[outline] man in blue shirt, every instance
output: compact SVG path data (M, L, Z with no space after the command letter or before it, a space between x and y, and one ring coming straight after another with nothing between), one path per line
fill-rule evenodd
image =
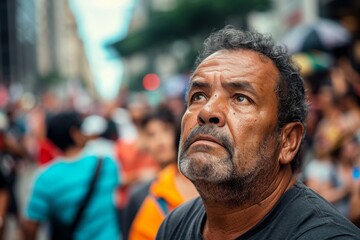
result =
M80 131L81 121L78 115L72 112L65 112L55 116L49 121L47 136L62 152L62 156L59 157L49 165L40 170L36 177L26 211L25 215L26 219L23 224L23 231L26 239L35 239L39 225L48 221L51 215L55 215L58 219L64 223L70 224L72 222L81 202L86 194L90 186L89 184L94 174L98 159L95 155L86 154L83 150L85 139ZM120 236L118 228L115 203L115 190L119 183L118 168L115 161L110 157L104 157L102 167L99 176L95 185L95 189L87 206L83 214L80 222L74 234L74 239L119 239Z

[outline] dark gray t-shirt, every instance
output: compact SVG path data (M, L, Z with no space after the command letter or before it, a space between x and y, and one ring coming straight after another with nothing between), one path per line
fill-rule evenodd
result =
M279 239L283 240L288 239L299 239L303 240L314 239L360 239L360 230L342 215L337 210L321 197L300 182L298 182L284 194L274 208L255 226L251 230L235 239L240 240L245 240L254 239L258 240L265 239ZM198 198L181 206L173 211L163 222L158 232L156 240L186 240L190 239L192 240L203 239L201 232L206 219L206 213L201 199Z

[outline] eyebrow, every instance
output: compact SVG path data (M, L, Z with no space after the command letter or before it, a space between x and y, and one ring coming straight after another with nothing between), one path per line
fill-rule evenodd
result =
M249 92L254 95L257 95L255 90L252 84L248 82L240 81L242 82L227 82L223 83L223 85L225 88L229 88L245 90Z
M208 89L210 88L210 84L206 82L202 82L194 80L190 82L189 87L188 89L190 90L194 88Z
M233 82L228 82L222 83L223 87L225 88L239 90L243 90L247 91L255 97L258 96L252 84L248 82L244 81L231 81ZM194 80L192 80L189 85L188 88L187 95L193 89L204 89L204 90L212 88L211 87L210 83Z

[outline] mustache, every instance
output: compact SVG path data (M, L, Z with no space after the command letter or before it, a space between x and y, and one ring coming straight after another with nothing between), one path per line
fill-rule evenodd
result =
M220 131L218 127L211 125L204 125L202 126L198 126L194 127L192 131L190 133L185 141L184 140L183 148L182 152L183 152L187 151L191 144L195 141L199 134L206 135L210 136L214 138L226 149L232 159L233 153L234 155L234 150L232 142L230 141L230 137L225 134L221 131Z

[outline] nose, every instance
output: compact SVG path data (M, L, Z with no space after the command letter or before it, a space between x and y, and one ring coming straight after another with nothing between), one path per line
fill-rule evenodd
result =
M199 112L198 115L198 123L199 125L212 124L216 125L219 127L223 127L225 124L225 115L224 113L226 108L225 104L221 103L221 99L217 98L218 99L210 99L202 108Z

